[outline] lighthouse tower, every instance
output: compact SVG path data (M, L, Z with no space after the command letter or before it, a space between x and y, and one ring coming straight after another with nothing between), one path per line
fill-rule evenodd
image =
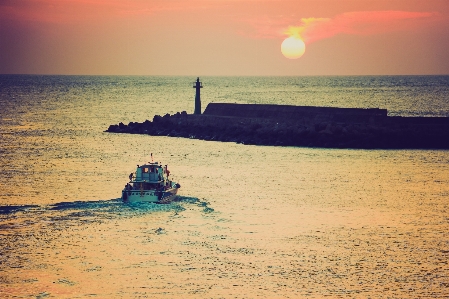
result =
M198 76L196 83L195 81L193 87L194 88L196 88L195 105L194 115L195 114L201 114L201 105L200 94L200 90L202 87L202 82L198 81L200 80Z

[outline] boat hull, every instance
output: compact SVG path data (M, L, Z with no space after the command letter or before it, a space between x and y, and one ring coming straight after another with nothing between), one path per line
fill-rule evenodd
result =
M169 203L175 199L177 195L178 188L173 188L166 190L162 191L150 190L122 190L122 199L124 202L133 203L147 202L150 203Z

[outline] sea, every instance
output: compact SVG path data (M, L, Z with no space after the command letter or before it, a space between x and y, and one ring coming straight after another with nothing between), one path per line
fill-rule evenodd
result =
M196 77L156 76L74 76L0 75L0 298L448 298L449 292L449 150L369 150L259 146L172 137L106 133L109 124L150 121L155 116L182 112L193 113ZM449 117L449 76L219 77L200 77L202 109L210 102L274 104L388 109L388 115ZM170 204L127 204L120 201L121 191L138 164L151 161L151 153L154 160L168 165L172 178L181 185L178 199Z

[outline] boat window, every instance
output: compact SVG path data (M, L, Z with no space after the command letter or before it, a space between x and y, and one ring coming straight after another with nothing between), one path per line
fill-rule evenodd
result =
M143 172L145 173L149 173L148 172L149 169L145 167L144 169L143 167Z

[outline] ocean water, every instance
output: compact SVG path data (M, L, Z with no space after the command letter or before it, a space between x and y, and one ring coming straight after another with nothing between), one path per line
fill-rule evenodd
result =
M191 77L17 76L0 75L0 298L443 298L449 296L449 152L425 150L360 150L254 146L177 138L104 133L110 124L150 119L154 116L181 111L193 112L194 91ZM210 102L260 103L346 107L387 108L390 115L417 116L449 116L449 76L360 77L203 77L202 109ZM158 160L168 165L172 175L181 185L179 200L167 205L126 205L119 201L121 190L137 164L148 161L150 153Z

